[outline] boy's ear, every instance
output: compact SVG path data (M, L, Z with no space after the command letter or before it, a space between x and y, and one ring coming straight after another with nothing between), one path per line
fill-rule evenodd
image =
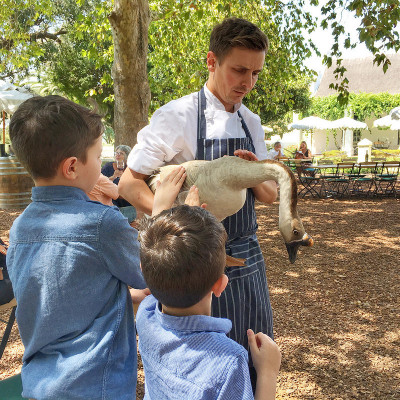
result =
M77 178L77 164L78 160L77 157L69 157L62 162L61 169L62 173L64 177L65 178L69 180L73 180Z
M226 287L228 282L228 278L227 275L223 274L214 284L212 287L212 291L216 297L220 297Z

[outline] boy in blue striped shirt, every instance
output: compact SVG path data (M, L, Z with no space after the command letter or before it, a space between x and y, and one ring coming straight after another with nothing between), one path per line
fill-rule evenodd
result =
M253 395L248 366L248 354L246 349L226 336L232 326L230 319L210 317L212 296L219 297L227 285L228 279L224 272L226 262L225 245L227 235L222 224L204 208L184 205L164 211L143 223L140 232L142 273L152 294L142 301L136 319L139 338L139 350L141 354L145 373L145 400L181 399L233 399L274 399L281 355L278 346L267 335L247 330L252 358L258 375L255 397ZM157 190L154 209L157 209L158 195L162 196L164 190Z

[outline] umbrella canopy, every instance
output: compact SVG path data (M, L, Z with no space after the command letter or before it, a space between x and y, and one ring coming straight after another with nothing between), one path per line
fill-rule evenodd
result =
M3 121L3 128L2 141L0 147L1 155L2 157L6 155L5 150L5 111L9 114L13 114L21 103L33 96L27 89L23 88L19 88L13 85L3 81L0 81L0 110L2 115Z
M33 96L27 89L23 88L19 88L11 84L7 83L3 81L0 81L0 111L4 111L9 114L13 114L21 103Z
M387 128L391 130L399 130L400 128L400 107L397 107L392 110L391 110L390 114L374 121L373 125L374 127L378 127Z
M393 121L393 119L396 120L400 120L400 107L397 107L391 110L389 115L390 115Z
M387 128L391 130L397 130L398 132L397 144L400 145L400 107L396 107L390 111L389 115L386 116L374 121L373 125L374 127L378 127Z
M265 133L269 133L274 131L273 130L271 127L263 125L262 127Z
M289 124L289 129L299 129L303 130L316 129L332 129L332 122L315 116L310 116L296 122Z
M386 128L390 126L392 121L391 116L389 115L386 116L381 118L374 121L373 124L374 127L386 127Z
M367 124L363 122L355 120L349 117L345 117L331 122L334 129L365 129L367 128Z

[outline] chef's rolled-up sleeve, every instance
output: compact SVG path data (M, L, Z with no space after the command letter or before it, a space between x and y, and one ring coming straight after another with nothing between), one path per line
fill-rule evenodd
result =
M138 134L138 143L135 145L128 158L127 164L129 168L135 171L146 175L150 175L158 168L169 162L177 153L181 152L185 145L185 141L184 134L185 130L184 121L179 113L174 112L170 112L169 107L165 106L156 111L150 121L150 124L142 129Z

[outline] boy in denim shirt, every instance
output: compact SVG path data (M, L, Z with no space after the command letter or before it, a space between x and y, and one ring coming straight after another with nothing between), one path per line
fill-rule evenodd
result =
M228 279L224 272L226 262L225 245L227 235L222 224L203 208L184 205L161 212L158 216L142 223L139 239L141 243L141 264L144 277L152 294L142 301L137 314L137 326L139 337L139 350L141 354L145 373L145 400L176 400L254 399L248 366L248 354L245 348L226 336L232 326L230 319L210 317L212 295L219 297L226 287ZM280 362L279 347L264 333L254 334L250 328L247 332L252 358L258 375L255 399L274 399ZM152 214L157 213L159 188L157 190Z
M148 294L140 269L137 233L117 209L89 200L86 194L92 189L100 175L103 126L99 115L60 96L32 97L23 103L13 115L10 126L10 136L15 154L34 179L36 185L32 190L32 202L14 223L10 232L10 245L7 256L7 263L18 305L16 316L25 350L22 370L23 396L36 399L119 399L136 399L137 361L136 337L132 301L139 301ZM128 284L136 289L129 291Z

